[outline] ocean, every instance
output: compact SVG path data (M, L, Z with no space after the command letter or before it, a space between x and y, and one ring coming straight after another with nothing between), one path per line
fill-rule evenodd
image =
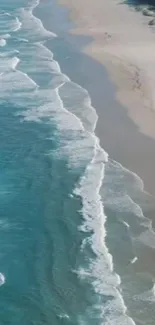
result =
M143 183L141 179L111 159L101 146L95 131L98 115L91 102L91 97L87 90L73 81L63 71L60 62L56 61L55 57L66 55L64 41L55 31L58 30L59 8L54 1L2 0L0 6L0 110L1 114L0 143L0 273L0 325L47 325L66 324L113 325L154 324L155 311L154 307L155 297L153 260L155 244L155 237L151 220L147 218L149 212L153 214L153 205L151 196L143 191ZM43 9L45 5L55 18L56 30L47 30L44 26L45 17ZM42 20L36 16L35 9L43 13ZM148 260L152 265L152 274L148 266ZM66 31L70 23L66 21Z

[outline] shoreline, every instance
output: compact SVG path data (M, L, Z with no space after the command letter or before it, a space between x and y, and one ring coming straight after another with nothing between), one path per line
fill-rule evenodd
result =
M45 28L54 31L58 35L58 39L46 43L51 50L58 53L54 57L60 64L62 72L68 75L71 80L79 84L89 92L93 106L96 110L99 117L95 133L99 137L101 145L108 153L110 158L118 162L126 168L139 176L144 182L145 190L155 196L155 177L154 173L155 159L154 147L155 143L153 137L147 136L140 132L138 126L128 113L126 108L120 104L116 97L117 90L117 86L114 81L110 80L108 75L107 66L101 63L96 59L91 57L86 51L94 43L94 36L90 33L79 33L76 19L76 28L73 34L73 22L68 19L66 23L66 16L70 16L70 11L68 8L72 9L71 3L69 7L70 0L65 1L59 5L52 1L51 6L51 10L58 12L57 19L51 19L51 14L48 6L43 5L43 12L36 7L35 13L43 22ZM55 51L60 47L59 38L63 44L63 52L65 48L65 53L58 55L61 50ZM64 2L67 3L67 7L64 6ZM43 17L47 17L46 21Z
M53 0L51 10L55 14L56 6L58 15L56 25L52 25L52 21L49 8L38 8L34 13L43 23L45 28L57 33L58 37L52 40L47 41L46 46L54 53L54 58L59 64L62 72L69 76L72 81L77 83L89 91L92 102L92 106L94 106L99 117L95 133L99 138L101 146L109 153L109 162L112 159L117 161L129 171L131 178L135 178L130 173L132 163L135 169L135 163L130 155L129 148L133 152L135 149L135 160L138 156L137 165L138 174L133 170L138 176L140 168L146 167L146 172L145 177L148 181L149 187L151 184L154 191L154 183L151 175L154 166L152 164L152 170L148 170L144 160L144 165L139 167L140 158L138 150L141 145L141 154L146 154L146 150L149 150L149 154L153 151L154 139L146 136L139 132L138 128L128 116L126 111L115 98L116 88L113 83L109 80L107 72L104 65L82 52L84 46L92 41L91 37L73 35L68 33L67 27L65 31L63 29L63 21L66 26L70 24L70 20L66 25L66 14L69 15L65 8L61 7L55 3L53 9ZM154 244L154 238L151 234L152 228L152 222L148 220L149 227L145 237L145 230L144 233L144 241L138 241L138 244L134 241L142 230L142 238L143 236L143 226L139 218L139 214L151 219L154 223L154 203L151 197L144 192L140 198L136 196L135 204L138 209L138 214L131 213L132 220L129 224L124 222L119 224L117 231L122 230L122 224L125 228L123 233L128 236L124 238L126 247L127 237L133 240L133 250L131 255L133 258L126 263L126 258L121 260L120 255L117 262L117 249L115 244L117 240L107 244L112 256L115 270L121 277L121 283L124 301L127 307L128 312L128 316L132 315L137 325L141 323L134 307L131 294L131 300L126 294L129 290L127 283L137 280L137 275L149 272L150 276L150 280L148 284L146 276L146 283L141 282L141 278L138 278L142 286L142 293L146 284L148 288L153 285L154 273L154 250L151 244L151 238ZM108 217L108 227L114 227L110 224L109 217L113 219L113 211L105 205L105 213ZM114 216L117 220L117 213L120 214L119 210L115 209ZM146 144L145 150L142 149L144 144ZM142 204L137 205L139 199ZM129 240L129 248L132 241ZM153 153L153 163L155 158ZM145 239L149 242L144 243ZM120 221L120 215L117 221ZM130 234L127 234L129 228ZM148 160L152 163L152 159ZM126 166L129 162L129 167ZM122 163L123 159L125 163Z
M155 60L153 56L155 36L149 26L148 27L151 17L146 15L142 15L142 12L135 11L132 7L114 0L106 1L98 0L96 4L91 0L78 1L74 5L72 0L60 0L60 3L70 9L70 17L72 21L76 22L76 27L71 29L69 32L74 35L85 35L90 36L94 39L82 49L82 51L105 66L107 70L111 80L116 85L116 98L127 110L128 115L138 127L140 132L155 139L155 98L153 93L155 77L154 78L155 66Z

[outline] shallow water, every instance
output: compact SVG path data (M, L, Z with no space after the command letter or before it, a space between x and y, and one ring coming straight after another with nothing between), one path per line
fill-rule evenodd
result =
M46 31L40 20L33 15L33 9L41 4L37 1L9 0L1 2L0 9L1 20L0 25L1 44L0 53L0 110L1 114L0 171L1 188L0 213L0 280L1 290L0 311L0 324L69 324L130 324L134 324L133 318L139 320L133 304L141 308L143 319L147 320L149 309L144 310L143 305L153 304L154 291L149 292L153 283L153 274L140 276L133 267L138 263L133 259L140 254L142 245L150 247L146 240L150 238L151 224L143 215L141 208L131 199L131 191L140 202L142 186L142 181L118 164L108 159L108 154L100 147L99 140L94 134L98 116L92 105L90 96L86 90L62 73L59 63L54 60L56 54L45 46L45 41L51 42L55 39L62 43L54 31ZM151 317L146 324L153 324ZM152 232L152 245L154 242L154 233ZM117 246L122 247L118 252Z

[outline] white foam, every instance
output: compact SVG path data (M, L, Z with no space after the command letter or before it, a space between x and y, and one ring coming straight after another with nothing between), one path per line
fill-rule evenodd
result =
M0 57L0 72L1 74L6 72L8 73L12 71L16 71L14 70L16 69L19 62L20 61L18 57L7 58L7 56L2 56L4 57ZM5 82L4 81L3 89L0 90L0 92L3 91L3 90L5 86ZM10 78L10 82L12 81Z
M70 318L68 314L64 313L62 314L60 314L59 317L61 319L69 319Z
M3 58L9 61L11 57L11 60L15 55L19 54L19 50L15 49L16 50L11 50L3 52L0 52L0 60L2 58L3 60Z
M123 224L128 228L130 228L130 226L127 222L123 221Z
M7 35L11 32L17 31L21 27L21 23L18 18L19 17L14 17L14 15L12 15L6 12L5 12L1 14L0 25L0 33L1 35L1 30L3 34L7 34Z
M12 61L10 61L9 67L8 71L5 70L0 76L0 94L1 100L8 100L14 104L19 105L23 105L23 102L27 100L27 104L32 97L32 93L34 90L34 94L33 96L35 96L35 91L37 87L36 83L24 73L21 72L17 70L13 70L12 67ZM1 67L0 65L0 69L1 71ZM11 65L11 70L10 68Z
M129 262L132 264L134 264L138 259L138 257L136 256Z
M99 294L113 295L113 307L107 304L105 311L101 310L104 308L100 306L100 311L103 317L108 310L112 309L111 312L114 316L116 312L114 306L119 310L119 314L116 319L121 318L125 325L125 319L129 322L129 318L125 315L126 309L122 298L117 287L120 285L120 277L113 272L113 268L112 257L109 253L105 243L105 236L106 234L104 226L106 218L104 214L100 195L99 193L104 175L104 164L107 160L107 154L100 147L98 138L89 130L86 131L84 126L87 118L82 116L82 109L94 114L94 119L87 114L89 123L92 127L91 131L93 131L96 125L97 118L95 110L91 106L91 101L86 91L79 86L72 83L67 79L59 86L53 90L40 90L35 92L35 97L32 92L28 99L33 101L30 107L23 115L26 120L39 120L45 117L55 119L59 131L60 139L62 137L62 145L59 146L59 150L56 154L69 156L71 166L81 166L81 160L89 162L85 174L81 180L79 187L75 189L75 194L81 196L83 200L83 214L85 218L84 227L86 231L93 230L93 235L91 239L92 248L96 256L96 261L91 261L89 270L83 270L83 277L87 276L93 277L93 282L94 290ZM65 96L65 86L67 81L68 83L67 87L74 88L78 97L81 90L81 95L79 103L80 110L77 112L74 106L74 110L65 108L59 92ZM62 75L59 64L53 60L50 64L53 71L55 70L57 74ZM34 100L38 103L40 101L45 103L36 108L33 104ZM82 274L82 269L77 271L80 277ZM17 102L20 98L15 97ZM66 132L71 132L70 136ZM110 323L111 316L108 317ZM23 22L22 29L25 27ZM29 106L29 101L27 101L27 105ZM78 113L76 117L75 112Z
M98 138L94 144L94 155L83 176L77 188L75 189L74 194L81 196L82 202L83 202L82 213L84 219L83 224L83 230L86 232L93 232L92 236L89 238L93 252L95 253L96 259L90 261L88 268L79 268L77 272L81 279L86 279L90 277L90 281L92 284L96 293L100 295L112 296L113 298L109 300L106 304L102 304L98 305L98 310L102 319L104 319L104 324L108 325L112 325L117 323L122 325L125 324L134 324L133 320L127 316L126 312L127 310L120 292L119 288L121 281L119 276L113 271L113 261L111 256L105 243L106 231L105 226L106 216L105 216L100 194L100 189L104 176L104 170L105 162L107 162L107 154L100 147ZM83 247L85 243L81 245Z
M80 86L76 84L69 80L66 82L60 87L59 87L61 99L62 99L64 105L67 106L67 109L81 120L85 130L92 132L95 130L98 117L96 111L92 106L90 97L87 91ZM70 92L70 96L66 95ZM79 104L82 102L82 105Z
M95 260L90 261L89 270L82 269L77 270L79 276L88 277L93 278L93 285L95 292L101 295L112 295L114 299L105 306L100 305L99 308L102 318L106 319L106 324L115 324L115 321L121 321L121 324L129 324L133 323L126 314L126 308L122 297L119 291L120 277L113 272L113 266L112 257L109 253L105 243L106 232L104 227L106 218L104 214L101 198L99 193L104 175L104 164L107 160L107 154L100 147L99 140L93 133L97 120L97 116L95 111L91 106L91 101L88 93L79 86L74 84L68 79L63 82L56 88L50 91L40 89L35 94L35 98L36 102L42 101L41 97L42 95L44 104L38 105L37 107L31 106L23 115L26 120L34 120L38 121L46 117L53 119L57 122L58 133L60 141L58 150L54 154L67 157L71 167L80 167L82 162L88 163L85 174L82 179L74 194L81 196L83 201L83 215L85 220L82 227L86 231L93 231L91 242L92 248L96 256ZM65 98L69 93L75 101L74 94L78 95L79 105L78 110L71 105L64 105ZM59 76L63 76L57 62L53 60L53 56L51 56L52 61L48 63L52 70L56 72ZM29 14L31 13L27 10L22 13L24 20L22 27L23 30L27 28L28 21L32 23ZM34 27L34 33L33 37L35 40L38 36ZM46 52L43 59L47 58L49 53ZM90 124L90 128L86 130L87 122ZM73 91L67 92L67 87ZM29 24L31 29L33 24ZM83 112L87 116L82 116ZM87 113L91 113L93 118ZM25 37L28 38L26 32ZM32 36L29 37L32 41ZM32 103L33 101L31 96Z
M18 38L18 40L24 42L28 43L29 42L28 39L22 38Z
M16 69L18 64L20 61L21 60L17 57L13 57L15 58L12 58L12 66L11 66L14 71Z
M144 188L142 180L135 174L131 172L122 166L118 162L109 161L106 167L106 174L104 180L104 185L102 189L104 200L105 206L111 209L109 210L115 211L118 215L118 217L120 213L120 221L128 224L132 229L132 236L134 236L134 227L136 222L139 227L139 232L141 226L152 233L154 233L151 220L146 217L143 212L142 208L132 199L130 195L134 195L134 193L138 193L142 192ZM122 217L127 219L125 220L121 220Z
M2 38L0 40L0 46L2 47L6 45L6 40Z
M0 11L0 15L1 17L6 16L10 16L11 18L11 14L7 12L5 12L4 9L1 13Z
M33 14L33 9L36 7L34 6L33 6L29 8L22 8L19 10L19 14L20 20L22 23L22 28L20 31L21 34L23 38L29 38L29 40L36 41L41 41L41 39L44 40L47 38L52 38L57 36L56 34L46 30L43 26L43 25L40 19L36 18Z
M95 128L97 120L97 116L95 111L91 105L91 101L88 93L81 87L71 82L67 76L63 75L57 62L53 60L53 56L51 52L49 61L49 51L42 47L44 54L40 54L42 63L51 68L52 73L55 72L62 82L54 89L49 88L43 89L36 84L28 75L28 73L32 67L36 70L36 65L33 65L36 58L39 60L37 51L33 59L30 57L31 62L28 62L29 67L25 65L24 73L18 70L18 58L13 61L12 70L4 73L0 78L0 94L1 98L6 98L21 106L26 103L28 110L22 113L24 119L28 121L41 121L45 118L49 118L52 121L56 122L59 145L57 149L51 153L58 157L67 156L69 168L87 166L83 176L77 188L75 189L74 194L81 196L83 202L83 206L82 210L84 219L83 226L84 231L93 233L89 239L91 246L96 258L90 261L88 270L80 268L76 271L81 278L90 277L95 292L99 295L110 295L114 298L105 305L102 304L98 306L100 315L105 321L105 325L118 324L124 325L133 323L131 319L126 315L126 307L120 292L119 287L121 282L120 277L113 271L113 261L111 256L105 243L106 232L105 225L106 218L104 212L100 194L100 189L104 176L104 168L108 158L106 153L101 149L99 140L93 132ZM38 1L34 3L33 8L21 9L19 12L17 35L20 27L19 34L21 38L28 39L28 46L33 42L44 40L48 37L53 37L57 35L45 30L40 20L34 17L32 12L34 7L38 4ZM78 99L78 106L64 105L66 95L71 97L69 98L75 100L75 93ZM74 93L65 91L72 89ZM20 21L22 21L22 25L18 26ZM83 250L85 242L83 242Z
M106 168L106 176L104 180L104 185L103 189L104 201L106 205L107 206L116 211L125 213L132 212L138 217L142 219L144 219L144 217L142 209L133 201L129 195L129 193L131 189L129 188L128 190L127 186L131 186L141 191L143 190L143 184L139 178L140 177L135 176L135 174L131 173L118 163L115 162L110 160L107 165Z
M20 68L25 71L28 73L26 74L33 73L38 79L38 83L45 88L48 87L48 89L53 88L51 89L56 89L61 86L66 82L69 81L69 78L61 72L59 65L53 58L53 53L47 49L44 45L37 42L38 43L34 43L30 42L29 46L22 44L22 51L24 54L24 60L22 60L22 53L20 52L21 59L21 63ZM25 56L30 59L29 60L25 60ZM39 77L42 76L42 78Z
M62 140L61 149L54 153L59 156L66 155L70 160L70 166L81 166L83 159L84 163L89 160L89 157L92 158L94 142L96 138L90 132L86 132L80 117L76 116L72 111L65 108L62 100L60 96L60 90L67 82L71 85L69 78L62 73L58 64L54 59L53 61L53 56L50 51L46 49L43 45L39 44L38 51L30 45L30 49L34 51L34 61L33 65L24 65L24 69L35 69L35 71L38 71L38 65L41 66L49 72L56 75L58 86L52 90L43 90L39 89L39 93L36 94L38 101L42 94L44 100L44 104L34 108L34 106L23 113L24 119L28 121L33 120L39 121L43 118L47 117L55 119L60 135L60 142ZM83 100L83 95L81 95L81 100L79 96L80 108L85 109L85 96ZM69 141L66 131L72 131L72 141ZM91 104L89 99L86 104L87 106L87 111L89 110L88 103ZM87 156L84 154L87 150ZM93 125L96 121L94 118ZM79 92L80 87L77 86ZM69 92L71 97L71 92ZM41 52L39 51L41 48ZM21 66L23 65L21 62ZM91 105L90 108L91 111Z
M21 28L22 24L20 20L19 20L17 16L15 19L15 22L13 28L14 33L15 32L19 30Z
M1 36L3 37L1 38L8 39L12 36L9 34L5 34Z
M0 286L2 286L5 282L5 277L1 272L0 274Z

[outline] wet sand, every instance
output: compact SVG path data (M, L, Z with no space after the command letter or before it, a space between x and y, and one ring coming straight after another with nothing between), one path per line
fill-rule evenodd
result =
M54 57L59 63L62 71L69 76L72 80L88 90L92 100L92 104L97 111L99 117L97 125L96 132L100 139L102 147L109 153L109 157L119 162L125 167L139 175L145 181L145 188L155 196L155 175L154 171L155 161L155 141L153 136L142 133L139 129L139 125L128 113L128 107L121 104L117 98L117 88L115 80L110 79L109 74L110 70L107 69L107 65L103 64L95 57L87 53L87 49L94 42L94 38L90 35L77 34L70 32L74 25L73 20L67 19L71 13L66 7L60 6L53 0L49 0L47 6L43 3L42 8L36 10L35 14L42 20L46 28L56 33L59 36L46 44L54 53ZM108 241L108 246L113 257L115 269L121 277L122 284L125 288L130 279L135 281L135 292L139 273L146 272L154 279L155 276L154 269L155 254L154 249L154 236L152 239L149 232L148 236L150 240L148 245L134 244L135 255L139 259L133 265L130 261L127 265L120 263L120 259L117 260L116 247L112 248ZM142 202L141 206L145 216L154 220L154 200L148 200L144 194L144 207ZM129 298L123 290L125 301L130 311L133 315L137 325L143 324L139 319L139 308L138 313L134 310L135 306L135 301L133 305L132 294ZM112 212L105 209L106 215L110 215ZM124 256L121 256L124 264ZM120 253L121 249L119 249L118 254ZM125 238L125 246L127 241Z
M87 0L75 2L68 0L63 0L68 7L73 10L68 13L65 7L57 8L57 4L52 1L51 8L51 12L57 10L58 14L51 17L48 3L47 10L44 2L42 15L46 16L45 27L52 30L58 34L58 38L47 44L55 54L55 58L60 64L62 71L68 75L71 79L88 90L92 99L92 103L96 110L99 116L96 132L100 139L102 147L106 150L111 158L119 162L125 167L139 175L144 181L145 189L155 196L155 174L154 170L155 162L155 115L153 107L144 107L144 97L139 96L143 88L145 89L145 97L152 93L144 77L144 82L139 85L137 79L140 74L136 74L136 68L130 67L129 63L126 65L118 63L112 52L117 48L117 54L122 53L119 45L114 46L122 31L127 19L124 18L117 32L117 20L114 25L106 19L104 10L98 17L100 7L105 9L105 1L97 0L91 7ZM133 16L133 28L131 28L130 43L133 35L134 39L131 49L135 43L134 60L139 54L141 64L145 62L147 67L153 48L150 47L149 55L145 59L144 50L140 45L136 45L136 39L139 35L138 31L134 34L137 24L142 24L142 29L146 30L146 36L151 34L148 44L155 41L155 35L149 30L148 23L149 18L128 8L124 5L119 4L113 0L107 1L124 9ZM66 22L66 14L76 22L76 27L73 31L73 21ZM127 61L129 46L124 45L125 50L123 54ZM113 37L113 44L105 47L106 42L110 42ZM126 40L126 34L122 32L123 37L122 42ZM104 19L104 27L107 23L106 29L101 28ZM115 36L108 37L115 30ZM95 12L95 10L98 3L98 8ZM110 72L110 78L107 72ZM91 14L93 11L93 19ZM142 47L146 47L145 43ZM106 47L106 51L102 50ZM151 70L151 62L149 66ZM117 19L121 17L118 15ZM60 46L62 46L62 53Z
M83 51L106 66L112 79L116 83L117 87L116 95L120 103L127 107L128 113L137 125L140 131L155 138L155 98L154 94L155 72L155 60L154 56L155 46L155 35L148 24L152 17L143 16L141 12L137 12L133 9L117 0L99 0L95 1L91 0L81 0L77 1L69 0L61 0L61 3L68 5L71 10L71 16L78 26L70 32L77 35L89 35L93 37L93 41L88 45L83 48Z

